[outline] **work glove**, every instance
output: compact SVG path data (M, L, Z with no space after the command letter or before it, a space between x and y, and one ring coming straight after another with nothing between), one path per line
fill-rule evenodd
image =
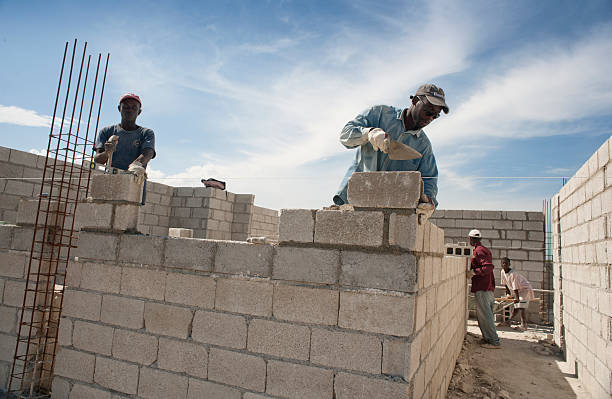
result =
M120 137L116 135L112 135L104 144L104 146L105 152L109 152L111 153L115 151L119 138Z
M418 219L419 224L425 223L431 216L435 210L435 206L431 200L426 194L422 193L421 195L419 204L417 206L416 212Z
M136 181L140 183L144 181L146 176L145 169L144 167L139 161L135 160L130 164L127 171L135 175L136 179Z
M388 134L383 131L382 129L378 128L374 128L368 132L368 140L373 147L375 151L379 150L387 154L389 150L389 141L384 138L388 138Z

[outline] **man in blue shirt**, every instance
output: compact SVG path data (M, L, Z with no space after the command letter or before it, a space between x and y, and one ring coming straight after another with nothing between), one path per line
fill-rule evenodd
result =
M419 87L415 95L411 96L412 102L411 106L402 110L389 106L380 105L371 107L346 124L342 130L339 141L347 148L357 148L355 159L349 168L333 200L335 204L340 205L348 203L347 196L348 180L354 172L393 171L419 171L423 179L424 187L424 202L437 206L437 182L438 172L436 162L429 139L422 129L439 116L441 111L448 113L449 109L445 102L445 95L443 90L432 84L426 84ZM422 154L421 158L410 160L391 160L388 155L388 146L385 137L406 144Z

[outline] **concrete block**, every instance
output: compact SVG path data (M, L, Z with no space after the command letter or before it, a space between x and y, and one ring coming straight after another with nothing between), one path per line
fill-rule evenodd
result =
M503 213L503 217L508 220L519 220L524 221L522 220L527 220L526 212L520 211L504 211Z
M4 282L3 295L3 301L4 305L16 307L22 307L23 303L24 296L25 290L25 282L21 281L7 280L1 280ZM29 301L25 306L32 306L32 301ZM34 286L31 287L34 288Z
M169 228L169 237L184 238L193 238L193 229L177 228Z
M395 382L389 380L369 378L368 377L340 372L336 376L334 382L334 394L337 399L406 399L410 398L408 384ZM421 396L413 396L416 398Z
M248 349L250 352L261 353L279 357L308 361L309 359L310 341L310 329L307 327L265 320L255 319L249 323L248 342Z
M145 330L150 333L175 337L184 339L188 337L190 327L193 317L191 310L179 307L154 303L145 303L144 314Z
M90 194L94 201L110 201L140 203L142 194L143 184L136 182L134 175L130 174L95 174L91 177Z
M136 231L139 221L139 210L140 206L132 204L115 204L114 207L114 213L112 229L115 231Z
M72 320L64 317L62 317L60 321L58 333L58 344L61 346L72 346L72 334L73 324Z
M194 306L200 308L211 309L214 307L215 293L215 282L213 278L186 274L174 273L168 273L166 277L165 296L165 301L175 303Z
M35 185L27 182L14 180L8 180L5 185L4 192L6 194L13 194L22 197L33 197L34 193Z
M543 232L544 228L543 221L524 221L523 224L523 229L526 230L530 230L534 231Z
M292 242L312 243L314 239L314 219L315 211L307 209L281 209L279 228L279 242Z
M397 296L386 295L381 293L355 292L347 292L340 292L340 309L339 313L338 326L346 328L369 332L408 337L414 332L413 321L415 305L415 299L413 295Z
M157 360L158 350L158 338L153 336L139 333L132 331L120 329L115 329L112 341L112 354L115 358L141 364L147 366L151 365Z
M329 325L336 325L338 314L338 291L323 289L318 289L279 284L274 287L274 315L277 319L309 323Z
M35 168L37 167L38 156L34 154L13 149L10 149L10 153L8 161L13 164L23 165Z
M416 208L420 197L421 187L421 177L420 172L355 172L348 181L348 202L355 207L380 208Z
M119 267L106 264L92 263L80 263L81 268L80 279L80 287L84 289L107 292L110 293L119 293L121 278L121 268Z
M72 342L75 348L90 352L94 352L111 356L111 349L113 341L113 328L111 327L76 320L74 323L73 337Z
M10 334L16 334L17 318L18 309L11 307L0 306L0 332Z
M314 241L321 244L336 244L351 245L371 247L377 247L382 245L384 217L382 212L370 212L362 211L358 212L350 211L333 211L319 210L316 214Z
M158 365L159 368L181 373L186 373L189 375L201 378L206 378L207 374L208 353L205 346L189 342L160 338L159 346Z
M226 384L240 387L258 392L263 392L265 388L266 372L266 364L263 358L246 354L228 351L215 348L211 348L209 355L208 379Z
M112 228L113 214L113 205L109 203L90 203L86 202L78 205L76 216L75 224L82 229L89 230L109 230Z
M84 231L81 231L79 236L78 247L73 250L73 253L76 257L84 259L95 259L96 261L105 260L113 261L116 260L119 237L113 234L96 233Z
M410 358L410 344L404 340L396 339L383 339L382 368L382 373L387 375L396 376L404 376L405 372L406 366L412 364L407 362Z
M343 251L341 258L341 266L340 285L347 286L369 288L375 288L408 292L415 292L417 288L416 285L416 259L414 255L405 253L399 255L372 253L368 253L353 251Z
M189 381L189 385L187 399L200 399L204 398L219 399L241 399L241 391L222 385L207 381L203 381L190 378ZM259 395L246 393L245 395L256 395L252 397L256 399ZM244 396L245 399L249 396ZM261 398L265 398L262 395Z
M123 267L121 273L121 287L120 294L150 299L161 300L164 299L166 276L166 272L159 271L142 268Z
M417 243L417 237L419 237L417 230L423 228L418 225L417 214L407 215L392 213L389 219L389 245L396 246L410 250L416 250L420 249ZM422 239L422 231L420 236Z
M212 312L203 311L197 310L193 320L192 336L193 340L199 342L238 349L245 349L247 340L247 324L245 318L241 316Z
M111 392L98 389L88 386L79 384L75 384L72 390L71 390L69 399L111 399Z
M101 295L88 292L78 291L67 289L64 294L62 314L64 316L96 321L100 321L100 317L102 297Z
M250 314L257 316L271 316L272 312L272 301L273 285L267 282L248 280L220 279L217 281L216 300L215 308L221 310L238 313Z
M52 386L51 399L69 399L69 395L71 390L71 385L69 381L56 375L55 375L52 382Z
M135 329L141 329L144 325L144 301L128 298L120 297L112 295L104 295L102 300L101 313L100 318L102 322L119 326Z
M266 392L271 395L286 398L296 399L311 398L331 398L333 394L333 371L325 369L296 364L288 363L274 360L270 360L268 364Z
M165 239L160 237L145 236L139 235L131 235L125 234L121 236L121 240L119 246L119 251L118 260L121 262L129 262L138 264L159 265L163 264L163 252Z
M164 264L169 267L185 268L197 270L208 271L212 270L214 252L217 244L214 242L198 239L189 239L183 238L179 239L173 238L168 238L166 244Z
M367 373L380 374L381 369L382 344L380 339L376 337L368 335L325 330L316 328L312 330L311 347L311 355L310 359L311 363L335 368L339 368L355 370Z
M0 252L0 276L7 277L18 278L20 279L25 277L25 273L27 266L27 258L26 254L18 252L12 252Z
M242 274L253 275L267 277L271 276L271 270L273 247L270 245L259 245L242 242L219 242L217 245L217 250L214 263L214 270L221 273Z
M54 374L72 379L91 383L94 379L94 371L95 357L93 354L89 354L65 348L59 348L56 355L54 370Z
M304 248L282 247L277 247L273 262L273 270L272 275L274 279L305 282L310 282L328 284L335 284L337 279L340 251L332 249Z
M98 356L96 359L96 363L94 381L98 384L106 388L132 395L137 393L139 374L139 368L137 365L111 359L104 358Z

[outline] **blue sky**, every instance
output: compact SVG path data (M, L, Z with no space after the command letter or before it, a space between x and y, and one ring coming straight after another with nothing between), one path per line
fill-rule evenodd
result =
M421 83L433 82L445 89L451 111L425 129L431 139L440 172L438 200L442 209L475 209L540 210L542 201L560 190L561 180L544 177L571 176L612 134L612 3L608 1L367 1L117 1L0 1L0 145L27 151L45 151L64 42L87 41L90 53L111 53L100 126L120 122L116 105L121 94L129 91L141 95L144 110L137 123L155 130L158 154L148 167L151 180L175 186L199 184L200 177L215 177L228 182L228 192L256 194L256 204L272 208L319 208L329 203L355 153L341 146L337 137L344 124L370 105L385 104L401 107L409 105L409 97ZM531 177L527 179L503 179L499 177Z

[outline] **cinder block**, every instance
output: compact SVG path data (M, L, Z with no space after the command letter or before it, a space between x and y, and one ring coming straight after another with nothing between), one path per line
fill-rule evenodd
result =
M325 369L283 362L274 360L268 361L267 384L266 392L271 395L287 398L295 399L312 398L331 398L333 394L333 371Z
M74 255L79 258L88 259L94 259L97 261L104 260L108 260L112 261L116 260L117 254L118 236L113 234L95 233L93 232L81 231L79 235L78 247L74 249Z
M16 329L17 321L17 313L18 309L12 307L0 306L0 332L10 334L14 334Z
M94 379L94 371L95 357L94 355L81 352L65 348L59 348L56 355L54 370L54 374L72 379L91 383Z
M269 282L246 280L228 279L221 279L217 280L216 300L215 308L221 310L238 313L249 314L259 316L271 316L272 312L272 300L273 286Z
M155 334L165 335L185 339L189 334L189 328L193 317L192 313L189 309L155 303L145 303L144 318L146 331Z
M135 395L137 392L139 376L139 369L138 365L97 356L95 360L95 368L94 381L103 387L128 394Z
M337 279L339 260L339 251L334 249L303 248L285 247L278 247L274 257L272 274L274 279L305 282L310 282L328 284L335 284Z
M140 203L142 194L143 184L136 182L135 176L131 174L94 174L91 178L90 191L90 195L94 201L110 201Z
M112 229L116 231L128 231L137 230L139 219L139 214L140 206L132 204L115 204L114 207L114 216L113 220Z
M241 391L222 385L207 381L203 381L190 378L189 381L189 385L187 399L217 398L222 399L241 399ZM265 398L259 395L246 393L244 397L245 399L250 397L246 395L256 395L252 397L255 399L258 397Z
M69 381L61 377L56 374L53 379L52 384L52 388L51 399L69 399L69 395L71 390L71 385Z
M255 356L213 348L211 348L209 358L208 379L226 384L240 387L259 392L263 392L265 388L266 372L266 364L263 358Z
M382 365L382 373L387 375L396 376L404 376L406 367L407 359L409 359L410 353L410 345L406 340L396 339L384 339L383 342ZM419 359L417 357L417 364Z
M93 323L83 322L78 320L74 322L73 338L72 342L75 348L90 352L100 353L101 354L110 355L113 341L113 329L114 328Z
M144 325L144 302L145 301L111 295L104 295L102 302L101 315L100 317L101 321L106 323L134 329L141 329Z
M166 242L164 265L170 267L185 268L204 271L212 271L213 257L217 243L199 239L192 239L180 238L182 239L168 238Z
M309 209L281 209L279 225L279 242L292 242L312 243L314 239L314 211Z
M273 247L270 245L259 245L240 242L218 242L214 265L215 272L254 275L268 277L271 275L271 268Z
M281 320L285 320L328 325L336 325L338 314L338 291L325 289L318 289L279 284L274 287L274 317Z
M70 393L69 399L111 399L111 392L98 389L88 386L79 384L75 384Z
M338 324L340 327L376 333L380 333L389 335L409 337L413 332L413 321L415 305L415 299L413 295L397 296L385 295L381 293L351 292L340 292L340 307Z
M187 377L148 368L142 368L141 370L138 388L138 396L148 399L186 398L188 389L188 379Z
M121 278L121 269L122 268L106 264L92 263L81 263L81 272L80 287L84 289L100 291L112 293L119 293Z
M119 251L118 260L121 262L129 262L138 264L159 265L163 264L163 251L165 238L148 236L125 234L121 236L121 241L119 247Z
M67 289L64 294L62 315L65 316L95 321L100 321L101 303L102 299L101 295L92 293Z
M348 181L348 202L355 207L396 208L416 208L420 197L421 189L421 176L420 172L355 172Z
M325 330L316 328L312 330L311 347L311 355L310 359L311 363L336 368L350 369L375 374L381 374L381 367L382 345L380 339L376 337L368 335Z
M193 229L177 228L169 228L169 237L182 238L193 238Z
M21 281L7 280L4 282L3 299L3 303L6 305L16 307L22 307L24 298L25 288L26 287L25 282ZM32 300L29 300L26 304L26 306L32 306ZM35 288L35 286L32 282L31 288ZM34 298L30 294L29 297Z
M24 278L27 265L26 263L28 259L24 253L14 252L0 252L0 276L7 277L20 278Z
M369 288L375 288L408 292L415 292L417 288L416 285L416 259L414 255L405 253L399 255L372 253L368 253L353 251L343 251L341 258L341 266L340 285L347 286Z
M334 380L334 392L337 399L406 399L410 398L409 385L405 383L399 383L381 379L377 379L340 372L336 376ZM416 398L421 396L413 396Z
M164 300L166 277L166 273L161 271L152 270L143 268L139 268L123 267L121 273L121 294L126 295L145 298L149 299Z
M246 347L247 335L247 326L245 318L240 316L221 313L202 311L196 311L193 321L192 336L194 341L233 348L242 349Z
M195 306L199 308L211 309L214 307L215 293L215 282L213 278L193 275L169 272L166 277L165 301L187 305Z
M358 212L350 211L337 211L319 210L316 214L314 241L321 244L335 244L352 245L370 247L377 247L382 245L384 217L382 212L370 212L362 211Z
M58 333L58 344L61 346L72 346L72 334L73 324L72 320L64 317L62 317L60 321Z
M186 373L189 375L201 378L207 378L207 373L208 353L205 346L189 342L160 338L159 344L158 367L164 369L180 373Z
M113 214L113 205L109 203L101 203L85 202L79 204L77 208L75 224L83 230L109 230L112 228Z
M423 227L418 225L417 214L405 215L395 213L391 213L389 220L389 245L396 246L410 250L418 250L417 239L418 235L417 230ZM421 233L421 239L422 237L422 231Z
M156 337L131 331L119 329L115 329L112 341L112 354L115 358L137 363L148 366L157 361L158 347L158 340Z
M310 329L307 327L265 320L255 319L249 323L249 332L248 349L250 352L263 353L274 356L302 360L309 360L310 338Z

